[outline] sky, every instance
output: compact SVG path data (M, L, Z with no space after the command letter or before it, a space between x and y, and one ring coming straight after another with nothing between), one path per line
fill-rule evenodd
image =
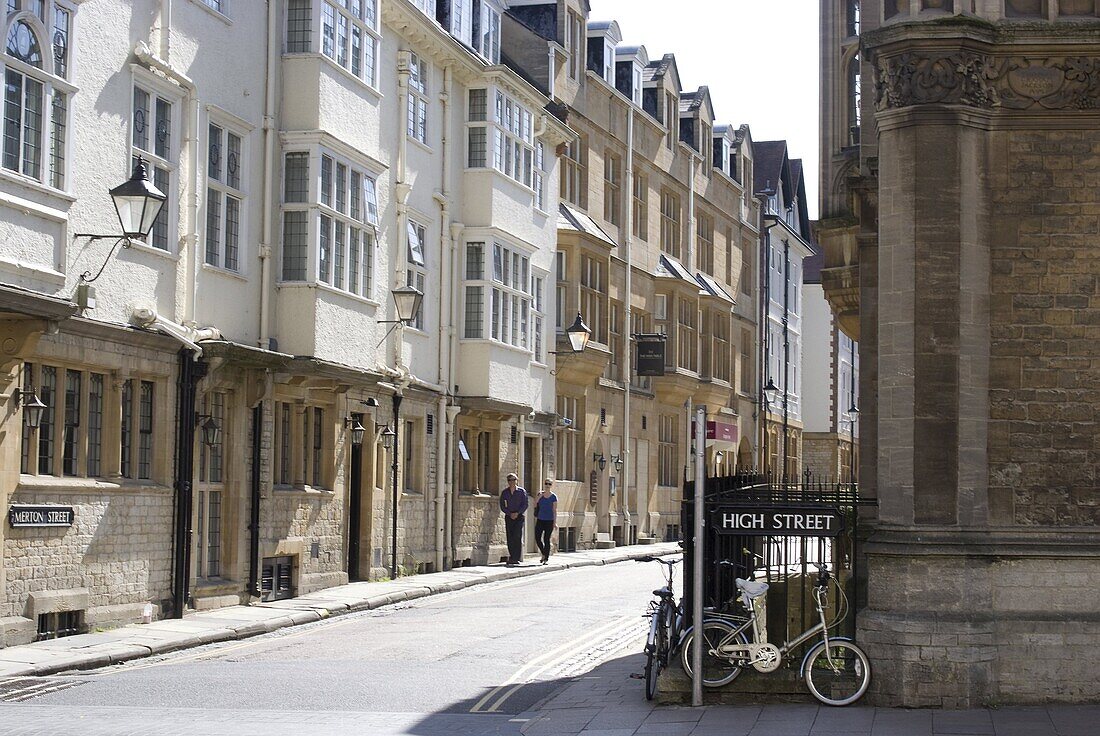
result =
M651 59L658 59L665 53L675 54L683 88L689 90L708 85L714 105L717 123L748 124L754 141L787 139L791 157L804 159L810 216L816 218L818 209L819 38L819 3L815 0L591 0L591 21L618 20L626 44L644 44Z

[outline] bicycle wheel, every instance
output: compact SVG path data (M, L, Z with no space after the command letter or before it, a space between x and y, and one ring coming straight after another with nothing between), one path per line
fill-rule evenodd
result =
M645 692L647 700L653 700L657 691L657 681L659 666L655 652L651 650L646 650L645 678Z
M712 688L719 687L733 681L741 672L742 668L739 664L735 664L725 657L715 654L714 650L723 642L731 645L734 641L742 645L747 645L747 639L743 633L734 634L736 628L725 621L713 619L704 621L703 628L703 685ZM692 661L695 639L694 630L690 628L685 636L681 652L681 662L684 670L689 677L693 677Z
M824 641L818 643L807 653L804 667L806 685L813 695L824 704L834 706L844 706L854 702L864 695L870 683L871 675L869 662L864 652L852 642L844 640L830 640L828 650Z

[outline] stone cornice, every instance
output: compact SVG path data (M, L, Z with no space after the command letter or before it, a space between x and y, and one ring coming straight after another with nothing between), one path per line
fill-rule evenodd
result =
M1100 22L1062 23L994 24L970 18L955 18L934 22L895 24L866 34L863 47L874 65L877 110L881 112L928 105L952 105L992 112L1067 112L1100 110L1100 55L1096 50L1100 42Z

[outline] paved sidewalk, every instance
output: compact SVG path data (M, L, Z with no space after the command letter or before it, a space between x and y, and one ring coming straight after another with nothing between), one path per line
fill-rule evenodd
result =
M819 706L811 702L796 704L686 707L682 706L659 706L644 699L644 682L629 676L644 669L643 655L631 654L607 662L586 675L575 679L544 703L523 715L522 736L956 736L966 734L978 736L1098 736L1100 732L1100 705L1031 707L1011 706L960 711L895 709L853 706L838 708Z
M286 627L313 622L341 614L371 609L441 593L455 591L476 585L566 569L617 563L648 555L666 555L680 552L678 545L669 543L555 554L547 566L532 561L511 569L501 565L456 568L447 572L410 576L387 582L359 582L313 592L292 599L192 613L181 619L169 619L19 646L0 649L0 677L48 675L70 670L90 669L176 650L222 641L246 638Z

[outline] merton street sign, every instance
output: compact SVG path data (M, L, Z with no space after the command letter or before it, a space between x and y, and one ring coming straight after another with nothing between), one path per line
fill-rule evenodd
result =
M74 509L70 506L14 504L9 508L9 523L11 527L69 527L73 525L74 519Z
M835 537L844 530L844 518L838 508L828 506L787 504L783 505L739 504L723 504L712 512L712 527L720 534L751 536L782 536Z

